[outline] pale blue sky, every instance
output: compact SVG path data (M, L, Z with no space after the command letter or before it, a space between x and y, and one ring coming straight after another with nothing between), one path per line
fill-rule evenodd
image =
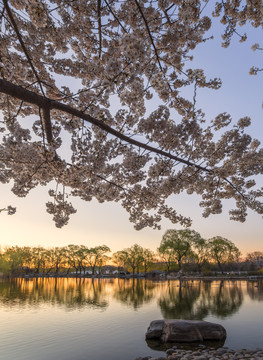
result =
M62 229L57 229L52 221L51 216L45 212L45 202L48 201L47 189L41 188L33 190L25 199L16 198L10 191L10 185L1 185L1 207L10 204L17 207L17 214L8 217L4 212L0 216L0 245L59 246L63 246L71 243L92 246L103 244L109 245L113 252L136 243L154 250L158 247L164 232L170 228L179 228L163 220L161 231L146 229L136 232L128 219L129 215L117 204L99 204L95 201L86 203L78 199L72 201L78 211L72 217L68 225ZM249 37L247 42L240 44L237 38L233 38L233 43L228 49L220 48L220 26L216 25L210 32L216 38L200 46L195 53L194 65L205 69L208 77L221 77L223 85L219 91L205 90L199 91L197 100L210 120L219 113L225 111L232 114L233 122L246 115L252 117L252 124L248 131L251 136L257 138L263 143L263 123L262 112L263 88L262 75L254 76L249 75L249 70L252 65L260 66L261 55L251 50L251 46L256 42L260 43L261 34L259 30L252 30L248 33ZM207 219L202 218L197 197L181 195L171 200L178 212L193 219L193 229L201 233L203 237L208 238L219 235L227 238L235 243L240 249L244 256L248 251L263 250L263 222L261 216L250 212L247 221L243 224L228 220L228 213L229 203L223 210L223 214L213 216ZM261 176L261 185L263 181Z

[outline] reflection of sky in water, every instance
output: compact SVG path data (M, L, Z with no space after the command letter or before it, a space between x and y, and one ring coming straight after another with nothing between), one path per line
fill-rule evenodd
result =
M1 322L0 351L0 360L27 360L73 360L101 360L106 358L110 360L131 360L138 356L162 354L151 349L145 344L144 335L150 321L164 317L199 318L220 323L226 328L228 335L225 345L236 348L254 348L263 346L263 282L256 288L257 283L240 281L236 282L186 282L180 287L178 281L162 282L152 282L114 279L110 280L43 279L26 281L20 278L10 285L6 282L0 282L0 316Z

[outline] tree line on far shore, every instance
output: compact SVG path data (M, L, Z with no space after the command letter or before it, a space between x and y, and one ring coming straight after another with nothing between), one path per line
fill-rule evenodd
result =
M7 275L19 275L28 274L48 276L52 274L61 275L67 275L74 274L78 275L99 274L113 274L115 270L133 273L145 273L156 270L161 270L169 273L177 271L187 273L209 275L219 271L222 275L225 271L256 271L263 268L263 252L255 251L247 254L246 258L241 258L241 252L231 240L218 236L207 240L194 230L167 230L164 235L156 252L136 244L128 248L115 252L110 257L111 249L105 245L90 247L72 244L62 247L45 248L40 246L36 247L25 247L14 246L0 249L0 273Z

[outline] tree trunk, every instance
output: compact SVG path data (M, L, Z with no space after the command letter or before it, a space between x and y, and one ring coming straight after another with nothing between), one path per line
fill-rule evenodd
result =
M178 260L179 271L181 271L182 266L181 265L181 259Z
M218 266L221 272L222 275L224 273L223 270L222 266L219 260L218 262Z

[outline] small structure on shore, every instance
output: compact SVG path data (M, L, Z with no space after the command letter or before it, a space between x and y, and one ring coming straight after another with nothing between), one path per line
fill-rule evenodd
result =
M218 341L226 339L226 330L222 325L205 321L193 320L170 319L168 320L155 320L151 322L147 330L146 335L146 340L152 339L153 340L158 340L165 343L170 342L184 342L188 343L193 342L200 342L208 340Z

